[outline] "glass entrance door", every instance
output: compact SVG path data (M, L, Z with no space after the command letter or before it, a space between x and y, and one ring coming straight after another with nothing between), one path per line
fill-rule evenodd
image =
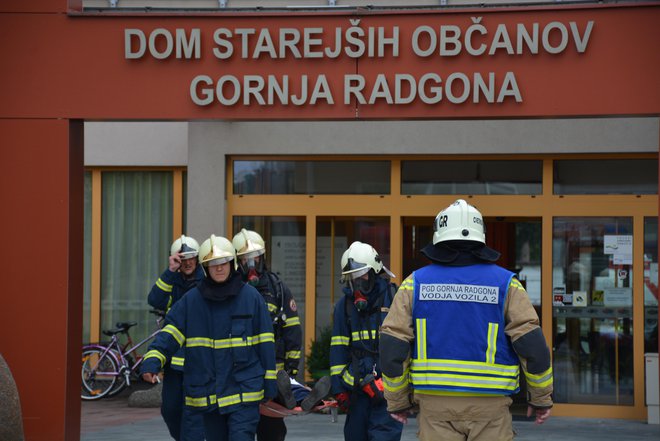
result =
M632 263L633 219L628 217L588 218L567 218L555 218L553 229L553 353L555 380L555 401L559 403L634 405L632 285L633 269Z
M342 291L343 286L340 282L341 273L340 260L343 253L353 241L361 241L371 245L377 250L386 267L390 267L390 223L388 217L318 217L317 221L316 268L316 339L323 329L332 326L332 319L334 304L344 295ZM392 282L401 282L397 279Z

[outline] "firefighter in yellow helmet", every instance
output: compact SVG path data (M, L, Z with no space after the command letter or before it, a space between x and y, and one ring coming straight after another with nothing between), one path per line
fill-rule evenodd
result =
M435 217L433 241L421 251L433 263L415 271L405 279L398 291L381 331L381 360L388 410L394 419L406 422L408 413L418 409L419 438L424 441L469 439L475 441L509 441L514 437L509 408L512 401L509 396L519 391L519 368L523 370L527 382L528 400L528 416L535 415L536 423L541 424L549 417L552 404L553 378L549 351L539 325L539 320L525 290L514 274L494 263L500 257L498 252L486 246L484 225L481 212L460 198Z
M261 235L254 231L243 228L234 237L232 242L237 254L238 268L244 281L253 286L260 292L268 308L272 322L275 338L277 377L278 390L280 394L279 401L288 408L294 408L298 400L302 402L304 411L309 410L316 402L327 394L329 387L329 380L326 388L316 386L313 395L303 388L298 392L305 397L296 397L291 387L291 378L295 378L298 373L302 343L302 330L296 303L289 288L276 274L268 269L265 259L266 245ZM257 431L257 441L281 441L285 439L287 429L283 419L262 414Z
M172 243L168 260L168 266L156 281L148 295L148 304L158 310L167 311L204 277L204 272L198 262L199 243L190 236L182 235ZM173 439L183 440L183 430L187 433L185 439L189 441L204 441L204 434L201 416L196 416L185 409L183 398L183 378L184 350L182 349L172 357L171 362L165 365L162 389L161 414Z
M274 338L270 317L262 297L255 288L243 282L235 267L235 251L231 242L223 237L212 235L199 248L199 263L204 267L206 276L171 308L166 317L165 326L150 345L141 368L145 381L154 382L156 375L181 347L185 347L184 382L184 401L187 409L202 417L206 441L253 441L259 419L259 403L276 395Z

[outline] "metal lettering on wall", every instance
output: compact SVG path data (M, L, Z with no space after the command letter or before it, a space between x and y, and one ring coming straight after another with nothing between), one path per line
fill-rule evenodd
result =
M405 105L417 102L430 105L446 102L453 104L494 104L506 102L523 103L524 96L517 73L513 71L476 70L469 72L455 71L444 65L428 64L434 70L409 72L404 65L396 72L345 73L337 80L331 72L312 74L294 67L297 60L334 60L338 59L395 60L404 54L419 59L451 60L460 57L489 58L572 54L579 55L587 51L595 21L578 22L518 23L513 28L502 23L482 24L483 17L470 17L471 22L463 26L452 24L418 25L406 35L399 26L362 26L361 18L350 18L348 27L325 28L321 27L287 28L216 28L209 37L199 28L154 29L150 32L135 28L124 28L124 58L129 61L150 58L163 61L173 59L193 62L209 56L218 60L218 72L199 72L189 83L190 100L199 107L219 104L223 106L287 106L351 104L368 105L383 103L390 105ZM251 61L265 60L291 63L290 71L295 73L276 74L257 71L253 74L226 74L225 63L237 59Z

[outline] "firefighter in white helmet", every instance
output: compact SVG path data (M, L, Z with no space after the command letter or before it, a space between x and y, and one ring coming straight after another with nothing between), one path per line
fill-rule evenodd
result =
M421 251L433 263L415 271L402 282L382 328L380 356L389 411L394 419L406 422L408 413L419 410L419 438L423 441L446 439L468 439L476 441L512 440L514 436L509 408L512 396L519 390L519 368L523 370L527 382L528 402L528 416L534 415L537 424L543 423L549 416L552 405L553 377L549 351L540 327L538 317L525 290L513 273L495 264L500 253L486 246L483 217L477 209L460 198L435 217L433 241Z
M261 296L255 288L243 282L235 267L235 251L231 242L223 237L212 235L199 248L199 262L205 269L206 276L170 309L166 317L166 325L150 345L141 369L145 381L156 382L156 375L181 347L185 347L184 382L184 401L187 409L202 416L206 440L211 441L230 439L234 441L253 441L259 419L259 403L276 395L274 337L269 313Z
M201 266L197 264L199 245L195 239L189 236L183 235L172 243L168 260L168 266L156 281L148 295L148 304L154 308L166 312L203 278L204 274ZM173 439L178 440L184 439L182 433L186 432L186 439L192 441L203 441L204 437L201 416L197 417L185 410L183 399L183 380L184 350L180 349L164 368L161 405L161 414Z
M378 356L379 348L379 330L390 306L396 286L389 282L389 278L394 276L384 265L377 251L369 244L357 241L352 243L342 256L341 265L343 288L344 295L335 304L333 319L333 330L330 353L330 369L333 393L340 406L347 414L344 427L344 438L348 441L400 441L403 427L401 423L390 418L383 395L383 386Z

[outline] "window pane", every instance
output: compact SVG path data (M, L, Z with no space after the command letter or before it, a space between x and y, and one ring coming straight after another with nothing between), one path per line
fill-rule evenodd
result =
M542 161L402 161L402 177L401 194L492 194L496 195L519 194L542 194Z
M169 250L172 240L172 227L173 199L172 194L173 178L171 172L104 172L102 177L102 250L101 291L101 329L110 329L119 321L137 321L139 325L131 329L131 334L134 339L146 337L152 330L154 317L148 313L147 294L168 263Z
M325 327L332 325L332 317L335 303L344 295L342 291L343 287L339 280L341 276L341 256L351 243L358 241L368 243L375 248L386 267L390 268L390 231L389 218L343 218L318 218L317 227L317 250L316 261L317 271L316 288L316 337L318 338L321 330ZM402 282L401 275L391 281L398 285Z
M390 161L384 161L234 161L233 172L234 177L233 194L390 194Z
M565 403L633 405L633 388L632 255L632 218L554 218L553 235L553 336L554 390L556 402Z
M87 171L84 174L84 257L83 280L83 334L82 338L84 344L90 342L91 286L91 266L92 244L91 238L92 236L92 173Z
M519 279L525 287L530 299L536 310L539 318L542 316L541 309L541 237L542 223L539 221L519 221L515 223L515 269Z
M635 159L619 160L614 159L610 160L560 160L554 161L554 194L656 194L658 190L658 162L654 159Z
M644 245L644 342L645 352L658 353L658 220L656 216L652 218L645 218Z

